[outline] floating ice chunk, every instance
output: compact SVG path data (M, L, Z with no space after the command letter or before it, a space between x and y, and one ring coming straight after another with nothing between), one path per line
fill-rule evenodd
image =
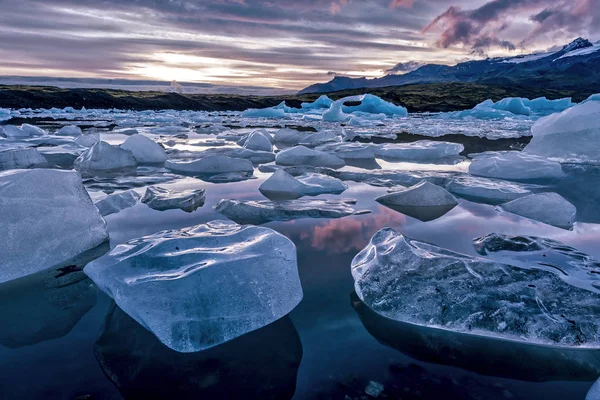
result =
M295 178L283 169L279 169L259 187L259 191L268 198L274 200L283 200L296 199L305 196L315 196L328 193L333 194L339 194L343 192L347 189L347 185L335 178L319 174L306 174L299 177Z
M39 147L37 148L40 153L47 161L50 166L54 167L71 169L75 161L86 149L72 142L68 144L49 147Z
M164 148L151 139L143 135L137 134L129 137L120 147L131 152L138 163L144 163L157 164L164 163L168 158Z
M339 137L334 133L329 131L320 132L314 133L307 135L304 139L299 142L300 145L307 147L315 147L326 143L337 142L341 141L340 137Z
M82 135L83 133L80 127L75 125L67 125L69 126L64 126L55 133L56 135L61 136L71 136L76 137Z
M432 245L408 239L393 229L385 228L376 233L366 247L352 260L352 272L358 297L371 309L382 316L402 322L452 331L532 343L579 347L598 347L600 343L600 294L567 284L560 276L557 270L526 269L488 261L461 254Z
M478 253L495 261L517 266L526 269L540 269L552 272L560 271L558 276L570 284L593 292L600 293L600 263L590 256L560 242L551 239L529 236L515 236L493 233L483 237L474 239L474 246Z
M489 106L493 107L492 108L500 110L507 111L513 114L520 115L530 115L532 111L530 107L529 107L524 104L524 100L528 100L521 98L516 98L505 98Z
M354 210L349 204L356 204L356 200L349 199L337 200L324 200L320 199L310 200L299 199L276 202L268 201L244 201L223 199L213 207L215 210L233 221L244 224L253 224L257 225L273 221L286 221L304 218L339 218L354 214Z
M298 165L304 165L320 167L337 168L344 167L345 163L342 159L330 154L316 150L309 149L303 146L297 146L292 148L281 151L276 156L276 163L279 165L289 166Z
M74 168L79 171L85 172L104 171L116 171L136 167L137 163L132 153L128 150L100 141L91 147L75 160L74 164Z
M415 185L424 180L439 186L445 186L455 175L454 173L433 171L408 171L386 170L374 170L362 172L352 171L338 171L326 168L315 168L315 172L324 174L335 177L343 181L351 181L365 183L374 186L382 187L409 186Z
M122 192L118 193L109 195L97 202L95 204L102 216L107 216L111 214L117 213L125 209L133 206L137 203L141 196L134 190L129 190Z
M423 181L409 188L400 190L377 198L376 201L395 210L423 221L428 221L439 218L454 208L458 203L455 197L442 187L433 184L426 181Z
M268 163L275 160L275 154L271 152L246 149L247 148L231 147L223 147L219 148L209 148L200 152L170 152L171 158L205 158L209 156L223 156L240 159L245 159L254 164Z
M343 113L351 113L360 112L374 114L384 114L388 116L397 116L406 117L408 113L405 107L395 105L382 99L377 96L370 94L365 94L357 96L352 96L341 99L335 102L343 104L347 102L361 102L361 104L356 106L343 106Z
M0 108L0 121L3 121L11 119L11 111L8 109L4 109Z
M531 194L530 185L526 185L499 180L469 176L461 176L453 179L445 188L452 193L460 196L469 200L478 201L494 205L507 202Z
M541 97L534 99L525 101L525 104L531 109L533 113L538 114L544 115L563 111L575 105L570 98L564 98L552 100L549 100L545 97Z
M376 149L378 149L379 145L368 143L330 143L318 147L316 150L327 152L332 154L335 156L344 160L374 160Z
M334 101L327 96L325 95L321 95L318 99L311 103L307 102L305 102L301 103L301 107L303 111L307 110L328 109L332 105Z
M355 96L353 97L349 97L335 101L326 112L323 113L322 118L323 121L332 122L345 122L349 120L351 116L343 112L342 108L344 101L360 101L356 99L360 96Z
M26 276L51 267L99 245L108 239L105 222L91 200L82 183L80 174L72 171L64 171L44 169L19 170L0 172L0 219L5 240L0 241L0 253L2 257L0 268L0 283Z
M474 109L457 112L444 113L439 117L448 119L457 118L498 119L546 115L556 112L560 112L572 106L571 98L565 98L553 100L549 100L544 97L537 98L532 100L525 98L519 98L511 97L495 102L489 99L475 106Z
M180 209L187 212L192 212L203 205L205 202L205 189L191 190L176 192L160 187L152 186L147 188L146 192L141 201L156 210L162 211L172 209Z
M298 274L295 246L288 238L270 229L251 226L241 226L230 222L214 221L205 224L178 230L164 231L119 245L108 254L86 266L84 272L130 316L151 332L168 347L179 352L195 352L213 347L270 324L292 311L302 298L302 290Z
M600 164L600 109L600 101L590 101L566 110L561 113L551 115L538 120L531 129L533 136L532 141L524 148L525 152L568 162L576 162Z
M273 107L274 108L254 109L248 109L242 112L241 117L246 118L285 118L287 114L284 109Z
M376 148L375 152L378 157L389 159L412 161L429 161L453 157L457 157L464 149L464 145L456 143L422 140L409 143L388 143Z
M93 146L95 144L100 141L100 136L98 132L88 132L90 133L86 133L82 134L74 139L74 142L80 146L88 148Z
M470 174L477 176L510 180L517 181L522 181L545 180L561 178L565 176L560 164L542 157L518 151L502 151L494 152L490 151L471 155L470 156L474 158L469 167Z
M189 174L208 175L212 175L228 173L243 173L249 175L253 174L254 168L251 162L245 159L227 157L226 156L211 155L200 159L188 161L175 161L169 160L165 163L165 167L175 172Z
M600 400L600 379L598 379L592 386L589 390L584 400Z
M0 127L1 133L9 139L26 138L38 136L43 136L47 134L47 132L40 128L28 124L24 124L20 127L9 125Z
M576 207L557 193L541 193L525 196L499 206L504 210L530 219L561 228L567 229L571 229L575 220L576 211Z
M259 131L253 131L249 135L242 146L247 149L252 150L271 152L273 151L272 139L270 135L266 133Z
M4 170L17 169L39 168L47 166L47 160L34 148L18 148L16 149L0 150L0 171Z
M590 95L587 99L582 102L583 103L585 103L591 101L600 101L600 93L598 93L596 94Z
M291 146L296 145L307 138L310 134L306 132L301 132L293 129L285 128L281 128L274 136L274 142L280 144Z

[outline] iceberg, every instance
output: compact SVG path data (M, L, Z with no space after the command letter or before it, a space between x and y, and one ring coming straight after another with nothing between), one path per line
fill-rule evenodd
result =
M168 160L165 164L166 168L178 173L204 175L214 175L228 173L242 173L248 176L252 175L254 170L253 164L249 161L245 159L226 157L228 156L210 155L203 158L189 161L176 161Z
M203 205L205 202L205 189L190 190L178 192L174 192L164 188L150 185L141 201L150 207L160 211L172 209L180 209L187 212L192 212Z
M83 134L83 133L80 127L75 125L67 125L69 126L64 126L58 130L55 134L55 135L60 136L70 136L77 137Z
M598 93L596 94L590 95L587 99L582 102L583 103L585 103L591 101L600 101L600 93Z
M304 110L313 110L326 109L330 108L334 101L327 96L325 95L321 95L318 99L311 103L309 102L305 102L301 103L301 109Z
M390 143L384 144L375 149L375 155L384 159L389 159L411 161L433 161L452 157L457 158L464 149L462 144L447 142L421 140L416 142L406 143Z
M4 136L10 139L28 138L38 136L43 136L47 134L47 132L40 128L28 124L24 124L20 127L11 125L7 125L0 127L0 132Z
M343 181L351 181L369 184L370 185L380 187L412 186L417 184L424 180L439 186L445 186L456 174L451 172L423 171L378 170L373 170L364 172L360 171L347 171L343 170L339 171L327 168L315 168L314 172L328 175L339 179Z
M117 171L136 167L137 163L133 155L130 151L109 144L101 140L95 144L78 157L74 163L74 168L81 172L89 173L107 171Z
M80 146L88 148L93 146L95 144L100 141L100 137L98 133L99 132L88 132L90 133L85 133L80 135L74 139L74 143L78 144Z
M112 214L117 213L125 209L133 206L137 203L141 196L134 190L128 190L126 191L109 195L102 199L96 202L95 204L98 209L103 217Z
M217 148L209 148L203 151L197 152L170 152L171 158L205 158L211 156L223 156L232 158L249 160L253 164L269 163L275 160L275 154L271 152L255 150L251 150L246 148L230 147L221 147Z
M346 163L341 159L331 154L315 150L309 149L303 146L298 146L284 150L276 154L276 164L286 166L303 165L319 167L325 167L337 169L343 167Z
M490 178L504 179L514 181L521 181L525 182L539 180L544 181L562 178L565 176L560 163L535 155L523 152L515 151L500 151L496 152L490 151L482 153L472 154L473 160L469 167L469 172L471 175Z
M352 96L343 98L335 102L340 104L343 106L342 110L345 113L354 113L358 112L374 114L384 114L387 116L397 116L406 117L408 113L405 107L395 105L382 99L377 96L370 94L362 94L364 95ZM356 106L344 106L345 102L361 102L361 104Z
M598 348L600 344L600 294L571 285L561 278L558 270L553 269L543 270L532 268L526 269L515 266L493 262L458 253L429 244L408 239L391 228L385 228L375 234L368 245L353 259L351 267L355 290L360 300L376 313L393 320L420 326L441 330L535 344L541 344L571 348Z
M500 208L511 213L550 225L565 229L571 229L574 223L576 214L576 207L557 193L540 193L525 196L501 205Z
M83 271L131 317L151 332L164 344L175 351L187 353L208 349L268 325L288 314L301 300L303 295L298 273L295 246L288 238L270 229L251 226L241 226L230 222L213 221L208 223L178 230L164 231L127 242L114 248L111 252L87 265Z
M287 128L283 128L276 132L273 139L275 143L290 146L294 146L307 138L310 134L306 132L302 132L292 129Z
M136 134L129 137L120 147L131 152L138 163L143 164L160 164L165 162L168 158L164 148L151 139L141 134Z
M515 236L497 233L493 233L482 237L474 239L474 247L479 254L495 261L520 267L526 269L534 268L554 272L559 271L558 276L571 285L594 292L600 293L600 262L580 251L561 242L552 239L529 236Z
M269 134L259 131L254 131L249 134L248 137L243 140L243 144L240 144L245 148L251 150L271 152L273 151L272 138Z
M467 118L488 119L492 120L497 119L513 118L548 115L556 112L560 112L573 106L571 98L565 98L553 100L548 100L545 96L531 100L523 98L508 97L495 102L490 99L480 103L470 110L446 113L441 114L441 118L449 119L454 118L462 119Z
M68 144L46 147L39 147L37 148L41 155L45 158L49 165L53 167L71 169L75 161L86 149L72 142Z
M242 112L241 117L246 118L285 118L287 115L284 109L273 107L271 108L257 109L248 109Z
M325 131L319 132L309 134L302 140L298 144L302 146L309 147L316 147L328 143L335 142L339 142L340 138L334 133L329 131Z
M304 218L339 218L351 215L355 213L354 209L350 205L355 204L356 200L351 199L333 200L324 200L320 199L308 200L291 200L275 202L269 201L247 201L223 199L213 207L215 210L233 221L243 224L253 224L258 225L273 221L286 221Z
M0 171L4 170L17 169L42 168L47 166L47 159L34 148L18 148L16 149L0 150Z
M565 111L545 117L537 121L531 128L533 138L523 151L528 153L550 158L563 162L587 163L600 164L600 153L598 149L600 145L600 101L590 101L583 104L570 108Z
M287 200L296 199L305 196L315 196L323 194L340 194L345 191L348 187L338 179L320 174L305 174L296 178L289 174L283 169L279 169L259 187L259 191L266 197L272 200Z
M366 143L357 143L353 142L351 143L333 143L325 144L316 148L317 150L329 153L344 160L374 160L376 151L380 146L376 144Z
M425 222L436 219L444 215L455 207L458 203L457 199L445 189L426 181L422 181L416 185L376 198L377 202L397 211Z
M11 239L0 241L0 254L2 254L2 264L0 268L0 283L23 277L57 265L101 244L108 240L106 225L98 210L94 205L82 183L81 176L78 172L46 169L16 170L0 172L0 219L4 236Z
M531 188L541 188L533 185L527 185L500 180L469 176L460 176L452 179L445 188L452 193L468 200L495 205L507 202L531 194Z

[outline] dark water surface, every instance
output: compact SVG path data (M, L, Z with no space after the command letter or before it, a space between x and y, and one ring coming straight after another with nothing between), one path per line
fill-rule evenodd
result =
M487 358L500 343L491 340L474 344L468 360L441 357L437 360L427 359L427 352L410 331L400 326L389 327L386 322L368 313L352 294L351 260L378 229L389 226L411 237L475 256L472 239L494 232L548 237L559 240L600 259L600 233L594 201L579 190L577 184L591 193L590 180L577 177L572 185L564 182L561 192L570 192L584 219L570 232L496 211L494 207L465 201L440 219L424 223L379 205L372 200L387 190L355 183L341 197L359 199L356 209L371 209L373 213L329 220L306 219L265 225L286 235L296 244L304 299L290 315L271 325L206 352L184 355L169 350L114 305L110 299L96 289L80 270L86 260L77 260L61 268L0 285L0 399L72 399L76 398L121 399L121 392L129 398L228 398L363 399L370 380L384 386L380 398L425 399L583 399L595 378L584 374L548 381L548 365L533 364L526 354L515 352L516 364L525 371L522 375ZM158 212L141 203L107 218L112 247L131 239L166 229L180 228L222 218L211 207L222 198L261 199L257 188L263 179L230 184L214 185L187 178L160 186L178 189L205 187L208 193L205 206L190 214L177 210ZM430 361L449 362L456 366L441 365ZM542 358L551 364L553 358Z

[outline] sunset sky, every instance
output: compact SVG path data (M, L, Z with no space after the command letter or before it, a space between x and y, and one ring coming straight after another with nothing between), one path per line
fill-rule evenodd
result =
M216 1L138 0L127 1L111 0L0 0L0 75L118 78L190 81L224 84L249 85L298 89L315 82L329 81L334 74L374 77L390 73L403 73L426 63L454 64L464 60L489 56L512 55L547 49L554 45L566 43L581 35L593 41L600 40L600 0L380 0L372 1L350 0L319 1L315 0L224 0Z

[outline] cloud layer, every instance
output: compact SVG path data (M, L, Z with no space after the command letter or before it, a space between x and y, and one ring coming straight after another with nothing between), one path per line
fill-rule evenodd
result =
M505 52L516 47L535 48L569 40L578 35L595 36L599 30L598 0L494 0L477 4L467 0L334 0L330 2L317 0L228 0L206 1L174 0L77 0L2 0L0 18L0 75L13 75L140 78L265 86L291 88L300 88L314 82L327 80L329 71L351 76L379 76L385 73L401 73L427 62L453 63L477 49Z

